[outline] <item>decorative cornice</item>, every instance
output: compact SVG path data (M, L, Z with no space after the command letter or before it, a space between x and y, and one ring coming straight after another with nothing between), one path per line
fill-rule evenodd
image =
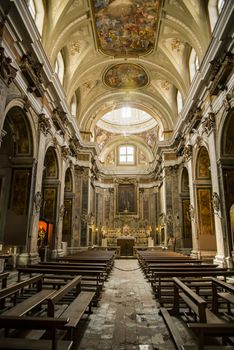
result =
M9 86L14 79L15 79L17 71L18 70L11 65L12 61L10 57L5 56L5 49L2 47L0 47L0 76L6 85Z
M55 108L52 113L52 119L56 129L59 130L61 130L63 134L65 134L66 128L66 127L68 123L67 113L66 113L62 110L58 108Z
M192 155L192 145L188 145L184 148L183 153L183 154L185 161L189 161L191 159Z
M67 160L69 155L70 155L70 148L68 146L64 145L65 146L61 146L61 154L63 159L66 160Z
M234 104L234 88L231 92L227 93L223 101L223 106L226 111L229 112Z
M32 54L24 54L21 59L21 62L20 66L21 70L29 85L28 89L30 93L34 92L35 93L37 97L42 97L44 94L44 90L42 84L42 78L41 74L43 65L39 62L34 61L31 55Z
M42 113L38 117L39 128L42 133L43 133L46 137L49 131L50 131L51 127L49 120L46 116L46 115Z
M225 90L226 88L226 83L229 75L233 72L234 62L234 54L230 52L227 52L225 56L216 60L214 60L210 62L212 67L211 76L211 80L212 82L210 88L210 94L213 95L217 95L220 90Z
M213 130L215 129L216 122L215 121L215 114L212 112L210 112L204 119L202 122L202 126L204 131L208 134Z

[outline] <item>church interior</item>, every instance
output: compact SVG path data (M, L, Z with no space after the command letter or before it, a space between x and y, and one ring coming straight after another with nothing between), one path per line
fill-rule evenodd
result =
M234 263L234 79L233 71L234 55L234 1L227 0L1 0L0 6L0 263L3 271L7 268L23 270L28 265L35 265L35 273L37 264L81 256L84 263L95 256L95 263L100 264L115 258L120 269L140 267L147 276L146 265L150 258L163 254L192 259L231 271ZM159 347L122 347L118 345L115 349L162 349ZM82 349L99 349L86 344ZM163 349L174 349L169 345L163 344Z

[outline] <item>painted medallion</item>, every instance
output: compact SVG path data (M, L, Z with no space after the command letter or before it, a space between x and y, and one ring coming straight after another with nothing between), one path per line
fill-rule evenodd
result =
M158 30L159 16L161 4L161 0L90 0L92 5L92 9L98 44L99 48L106 54L118 56L131 55L143 55L149 52L154 48Z
M107 70L104 76L104 81L106 85L112 88L125 89L133 89L142 87L148 84L148 77L146 73L142 67L138 65L129 63L124 63L122 64L118 64L113 66Z

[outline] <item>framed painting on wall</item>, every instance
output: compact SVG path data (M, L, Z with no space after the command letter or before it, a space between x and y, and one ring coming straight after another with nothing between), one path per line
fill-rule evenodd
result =
M44 203L43 218L47 219L49 221L55 221L56 217L56 205L57 189L55 188L43 188L43 199Z
M134 184L120 184L118 185L117 194L117 213L120 214L137 214L137 210L136 189Z
M199 218L200 234L203 235L214 235L214 229L213 212L211 202L212 204L212 193L211 188L198 188L197 190L198 202L199 212L198 210Z
M14 214L21 215L25 215L27 214L28 202L28 196L30 183L31 173L30 169L14 169L13 172L12 181L11 202L10 209L16 213Z

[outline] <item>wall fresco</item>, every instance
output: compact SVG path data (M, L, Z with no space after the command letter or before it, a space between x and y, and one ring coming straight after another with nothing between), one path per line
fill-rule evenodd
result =
M98 46L105 54L121 56L132 54L134 55L145 54L149 52L154 48L157 35L159 16L161 4L161 0L91 0L94 23L96 31Z
M142 67L138 65L129 63L125 63L121 64L118 64L113 66L106 72L104 76L104 80L105 84L112 88L125 89L130 89L139 88L144 86L148 84L148 77L146 73Z

